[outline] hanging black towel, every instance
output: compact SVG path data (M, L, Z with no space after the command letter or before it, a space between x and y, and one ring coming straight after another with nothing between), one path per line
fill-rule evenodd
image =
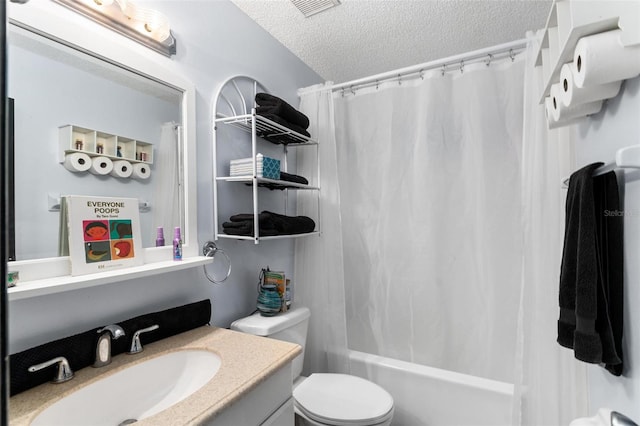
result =
M622 325L622 221L616 176L614 172L594 178L592 173L603 163L596 163L584 167L573 174L570 179L566 205L566 222L559 295L560 315L558 322L558 344L573 349L576 358L589 363L604 363L608 371L615 375L620 375L622 371L622 354L621 347Z

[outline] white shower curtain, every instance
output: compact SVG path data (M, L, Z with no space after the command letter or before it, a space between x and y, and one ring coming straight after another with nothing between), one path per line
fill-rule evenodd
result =
M297 174L307 177L312 185L321 186L321 195L320 216L318 225L323 233L321 238L305 238L296 240L294 267L294 304L310 307L311 315L305 355L305 374L312 372L328 372L345 373L349 371L346 353L347 345L344 291L343 246L341 230L340 199L337 170L336 146L334 122L334 110L330 87L332 83L328 83L307 89L312 91L301 95L300 109L309 117L311 123L309 131L319 143L318 158L309 146L298 151ZM317 216L317 200L316 193L302 191L298 193L298 214L313 217ZM320 182L316 182L318 162L321 164Z
M563 242L565 190L561 189L560 180L571 173L572 166L569 127L548 131L543 106L539 104L539 97L543 89L542 79L539 68L534 68L539 38L528 33L528 45L526 53L523 143L523 173L522 177L523 211L524 258L518 326L518 341L513 419L513 425L547 426L568 425L572 419L588 415L587 406L586 366L573 358L573 352L560 347L556 342L557 332L559 276Z
M484 377L515 383L513 425L566 426L571 419L586 414L585 368L556 343L557 297L563 226L564 193L560 190L560 177L570 174L568 130L546 131L543 108L537 103L542 83L532 64L538 49L532 35L525 54L489 65L477 64L441 75L439 69L412 81L388 82L372 87L332 95L326 87L302 88L300 109L311 117L311 133L320 139L322 238L299 240L296 244L296 299L314 310L310 339L313 354L306 353L307 371L349 371L343 353L348 348ZM316 159L305 151L299 158L300 174L310 173ZM303 195L298 198L299 212L313 214L315 199Z
M525 63L519 58L493 62L489 67L480 62L442 75L436 69L421 79L386 84L335 97L337 146L345 263L345 280L349 348L356 350L512 383L521 262L520 200L523 73Z

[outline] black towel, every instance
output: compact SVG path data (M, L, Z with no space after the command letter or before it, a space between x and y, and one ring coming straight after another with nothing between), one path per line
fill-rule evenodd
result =
M315 223L311 218L304 216L286 216L266 211L259 213L259 231L262 236L285 235L292 235L313 232L315 228ZM226 234L252 236L254 235L253 214L238 214L230 217L230 221L222 223L223 229Z
M622 370L621 337L622 333L622 222L616 176L613 172L594 178L592 173L603 163L596 163L584 167L573 174L570 179L566 205L566 217L564 246L561 270L559 295L560 317L558 321L558 344L573 349L576 358L589 363L604 363L611 374L620 375Z
M294 108L284 100L278 97L265 93L257 93L255 97L255 101L260 106L256 109L258 114L274 114L279 116L288 122L304 129L308 128L310 123L308 117Z

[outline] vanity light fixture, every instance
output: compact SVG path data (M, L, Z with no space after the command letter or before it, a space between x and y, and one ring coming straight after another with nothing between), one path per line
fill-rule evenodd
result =
M155 10L139 6L130 0L53 0L96 22L121 34L151 49L168 57L176 53L176 41L171 32L169 22L165 15Z

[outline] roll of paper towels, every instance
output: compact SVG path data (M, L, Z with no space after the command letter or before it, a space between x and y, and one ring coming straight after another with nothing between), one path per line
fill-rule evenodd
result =
M133 172L132 177L137 179L144 180L149 178L150 176L150 168L148 164L144 163L137 163L133 165Z
M580 87L576 87L574 76L577 72L574 63L567 63L562 66L560 76L560 80L562 91L561 99L565 106L569 106L601 100L613 98L618 94L621 85L621 81L615 81L610 83L590 86Z
M116 177L123 178L128 178L132 175L133 171L132 164L128 161L124 160L118 160L113 163L113 170L111 171L111 175Z
M561 99L562 91L560 84L555 84L551 86L550 96L552 105L552 113L554 120L559 122L585 116L599 112L602 107L602 101L598 101L575 105L568 107L564 105Z
M576 87L585 87L599 85L623 80L634 77L640 74L640 45L624 47L620 42L620 37L622 30L609 31L582 38L578 41L574 53L574 63L576 67L575 80Z
M74 153L66 154L65 159L63 164L66 169L72 172L84 172L90 169L92 165L92 160L87 154L79 152Z
M101 156L96 156L98 157L93 157L91 166L89 169L90 172L97 175L106 175L110 173L113 169L113 164L112 160L107 157Z

